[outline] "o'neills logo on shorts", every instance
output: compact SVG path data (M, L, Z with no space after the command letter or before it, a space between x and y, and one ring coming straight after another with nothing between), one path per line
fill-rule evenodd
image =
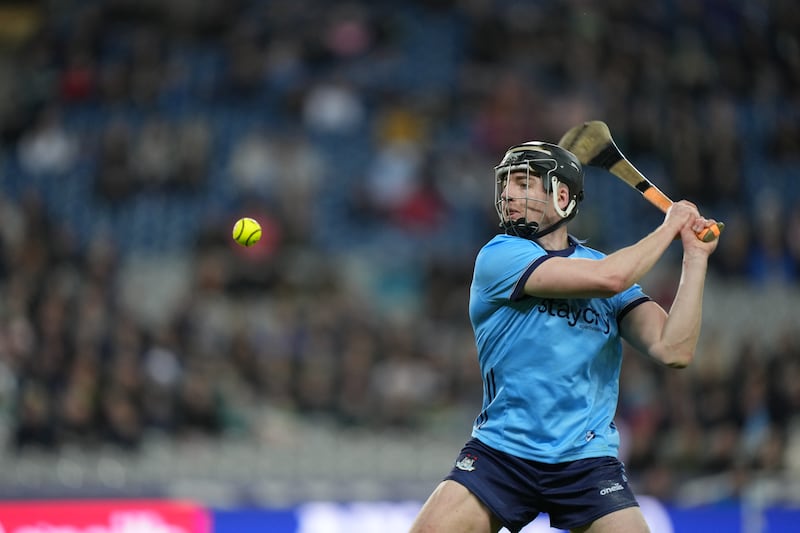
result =
M624 488L620 483L616 482L614 484L608 487L604 488L599 491L600 495L604 496L617 491L624 490Z

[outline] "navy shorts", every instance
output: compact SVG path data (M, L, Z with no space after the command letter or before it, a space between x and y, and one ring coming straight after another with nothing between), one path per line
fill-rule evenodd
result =
M509 531L516 533L543 512L549 514L551 527L567 530L586 525L603 516L618 510L639 505L629 485L623 464L615 457L590 458L555 464L549 464L519 458L493 449L473 438L464 446L454 467L446 478L462 484L484 503Z

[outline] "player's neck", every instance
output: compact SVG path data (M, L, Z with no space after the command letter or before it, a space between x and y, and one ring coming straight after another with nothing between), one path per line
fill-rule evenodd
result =
M565 225L558 228L552 232L537 239L537 241L545 250L552 251L556 251L563 250L569 247L568 233L566 225Z

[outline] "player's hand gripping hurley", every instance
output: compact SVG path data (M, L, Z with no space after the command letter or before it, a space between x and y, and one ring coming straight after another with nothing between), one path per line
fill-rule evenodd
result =
M622 153L616 145L606 124L601 121L589 121L572 128L564 134L559 142L560 146L572 152L579 159L582 164L603 168L637 190L650 202L664 212L668 210L673 202L640 172L633 165ZM724 224L720 222L704 229L697 234L698 238L705 242L710 242L718 238L724 228Z

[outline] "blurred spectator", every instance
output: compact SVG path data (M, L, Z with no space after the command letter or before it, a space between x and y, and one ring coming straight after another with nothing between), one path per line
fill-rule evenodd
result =
M183 370L179 356L176 352L178 348L178 341L172 328L165 328L154 334L153 342L144 352L142 356L142 389L141 394L142 422L149 431L168 435L175 432L178 424L179 408L177 401L177 391L183 375Z
M232 149L228 165L234 183L243 196L255 194L262 198L269 198L273 196L280 185L279 172L274 156L271 138L262 127L253 127L240 137Z
M82 351L76 352L63 390L58 398L57 429L59 443L65 445L75 445L83 448L97 445L100 438L98 434L98 403L102 377L99 370L98 354L87 347Z
M323 222L319 213L315 207L330 174L329 163L322 152L304 135L288 132L276 138L273 146L274 162L277 169L275 188L275 202L273 215L283 224L283 238L287 245L308 245L314 241L315 228Z
M197 436L213 436L220 435L224 428L224 423L222 409L219 398L212 381L205 371L197 367L188 369L179 387L178 400L178 416L177 435L190 437Z
M145 109L149 108L157 103L162 91L166 77L164 59L165 46L162 35L151 26L144 25L137 28L132 39L128 72L128 85L132 103Z
M165 189L171 182L177 178L177 156L176 133L171 123L159 116L151 116L145 120L135 139L132 140L131 153L131 172L137 183L137 188L156 190Z
M237 21L236 25L232 28L228 37L226 60L227 60L227 71L225 77L226 91L234 101L248 101L258 97L264 77L265 63L265 49L264 42L265 36L254 21L249 19Z
M797 116L793 114L784 114L776 116L777 122L768 140L768 150L771 156L779 163L792 165L796 165L800 159L800 126L798 126Z
M800 273L800 200L796 200L791 206L788 213L785 232L785 240L788 253L794 266L795 272Z
M340 75L312 86L307 93L303 105L302 114L304 123L311 131L324 133L339 134L351 132L362 125L366 117L366 110L357 90Z
M77 104L87 101L94 96L96 88L96 68L91 53L82 42L72 44L67 54L64 68L61 74L60 85L60 96L68 104Z
M177 187L194 191L199 191L208 183L208 175L211 169L214 137L210 124L202 117L198 116L180 122L177 127L175 146L176 155L174 183Z
M724 217L726 226L725 239L721 239L717 250L714 255L715 259L711 263L712 267L719 276L728 281L746 279L748 275L750 251L754 228L750 227L751 221L741 212L730 212L730 214Z
M392 216L402 210L404 205L410 201L416 190L421 173L423 160L422 147L414 142L402 141L391 141L378 148L367 170L366 181L366 197L365 201L376 217L391 220Z
M488 153L499 154L509 147L534 138L539 138L541 126L538 122L540 115L536 110L544 106L535 84L528 84L518 71L502 72L491 86L490 93L484 101L475 124L475 145Z
M389 427L414 427L420 424L425 413L434 408L440 400L439 396L443 382L436 368L420 353L409 331L396 327L394 331L390 331L384 340L382 356L373 367L371 379L371 389L375 396L377 415L380 424Z
M100 401L101 429L104 442L114 445L124 450L135 450L141 445L143 434L139 410L136 405L134 398L119 389L109 388L102 395Z
M765 189L757 196L754 217L754 225L753 240L748 263L748 269L749 279L756 283L768 283L789 284L797 278L796 265L792 259L784 237L786 231L784 209L781 199L776 191L769 189Z
M50 398L45 387L35 382L27 382L21 388L19 398L20 398L17 416L18 421L16 427L14 438L15 445L19 448L35 447L52 448L57 445L57 441Z
M25 133L19 143L19 153L20 163L23 169L33 175L48 174L54 174L63 175L71 169L77 160L79 147L75 138L64 127L62 123L59 110L53 106L42 111L32 129Z
M135 173L133 168L131 147L133 140L132 128L127 122L119 118L108 122L100 138L99 150L97 154L97 173L95 179L95 190L101 199L111 203L120 202L128 198L137 190Z
M373 391L371 389L371 374L379 349L375 333L367 329L355 327L348 330L342 344L341 355L340 381L337 388L338 394L336 401L338 415L344 424L359 426L373 424L376 416Z

